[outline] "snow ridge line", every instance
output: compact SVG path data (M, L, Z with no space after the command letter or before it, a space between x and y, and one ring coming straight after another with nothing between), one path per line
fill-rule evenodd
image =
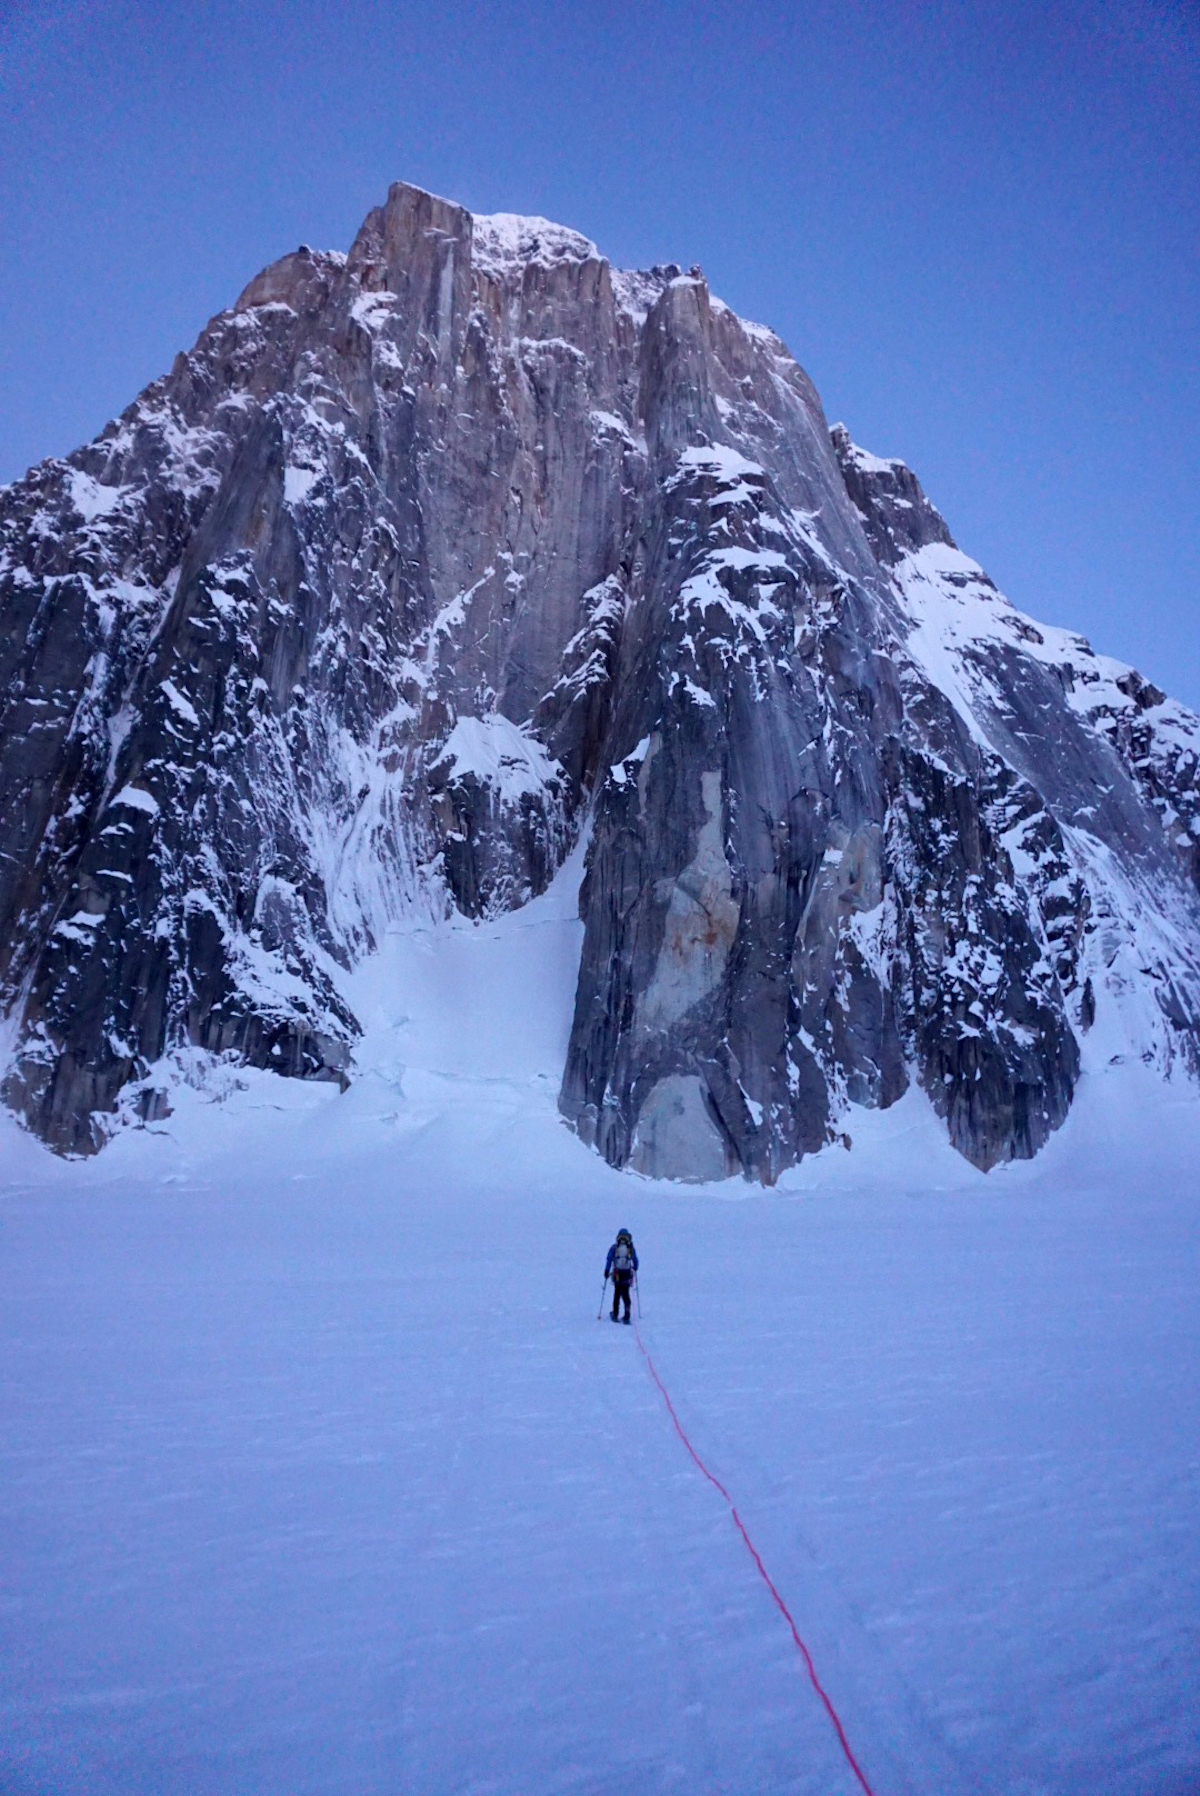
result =
M665 1403L675 1429L696 1466L721 1495L728 1507L735 1525L760 1575L787 1623L794 1642L804 1661L810 1680L832 1723L845 1757L866 1796L876 1796L853 1753L839 1715L818 1677L813 1659L781 1594L767 1571L760 1555L745 1527L729 1492L699 1456L683 1428L668 1392L641 1337L640 1329L635 1320L634 1329L638 1345Z

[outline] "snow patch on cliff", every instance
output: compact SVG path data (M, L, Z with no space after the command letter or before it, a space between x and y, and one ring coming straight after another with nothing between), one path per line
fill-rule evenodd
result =
M79 469L71 469L68 478L68 484L71 503L82 518L89 523L108 515L120 505L127 493L124 487L103 484Z
M582 261L598 258L599 252L595 244L580 233L536 215L525 216L507 213L476 215L473 220L472 260L476 268L498 280L531 263L546 267L565 261Z
M160 815L160 807L156 799L147 790L127 784L109 801L111 807L121 806L142 812L152 817Z
M460 717L433 765L440 769L448 763L450 780L471 776L494 789L503 801L510 803L527 796L540 796L564 778L563 768L527 730L496 711L482 717L472 716Z

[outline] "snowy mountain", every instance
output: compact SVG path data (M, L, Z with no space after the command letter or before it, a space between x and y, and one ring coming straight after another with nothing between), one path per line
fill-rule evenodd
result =
M1069 1112L1085 1038L1168 1073L1200 1070L1200 719L1082 641L1017 613L960 550L907 467L869 455L827 424L811 383L772 332L736 318L693 269L614 270L585 237L538 219L485 218L398 184L343 256L300 250L267 268L97 441L0 492L0 979L8 1103L57 1151L92 1152L126 1119L161 1117L199 1055L342 1084L355 1078L364 967L396 921L497 917L538 895L586 836L582 952L559 1108L612 1165L704 1180L737 1171L765 1182L917 1084L976 1166L1033 1155Z

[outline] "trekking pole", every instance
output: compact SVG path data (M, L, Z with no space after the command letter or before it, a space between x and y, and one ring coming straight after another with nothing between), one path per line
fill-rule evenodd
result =
M635 1272L634 1279L634 1288L637 1305L637 1311L639 1319L642 1317L642 1307L640 1301L640 1281L638 1276Z
M597 1320L601 1320L603 1311L605 1294L607 1288L608 1278L608 1274L606 1273L603 1281L601 1304L597 1313Z

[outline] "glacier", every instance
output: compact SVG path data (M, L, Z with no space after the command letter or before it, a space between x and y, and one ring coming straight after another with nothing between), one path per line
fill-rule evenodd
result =
M170 1117L126 1126L99 1157L56 1159L10 1115L0 1116L0 1358L2 1362L0 1787L59 1795L445 1796L608 1796L720 1790L862 1796L780 1616L715 1493L687 1457L627 1330L596 1319L605 1251L618 1226L631 1226L642 1258L640 1330L694 1445L730 1492L879 1796L1179 1794L1196 1786L1197 1437L1200 1427L1195 1094L1088 1032L1076 1105L1039 1157L979 1171L957 1152L918 1087L781 1175L773 1191L722 1178L689 1187L619 1171L583 1149L556 1106L582 944L580 844L541 898L480 922L454 915L394 924L353 975L349 996L363 1027L349 1090L181 1051Z

